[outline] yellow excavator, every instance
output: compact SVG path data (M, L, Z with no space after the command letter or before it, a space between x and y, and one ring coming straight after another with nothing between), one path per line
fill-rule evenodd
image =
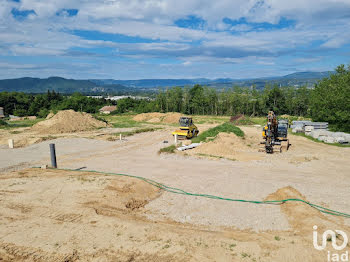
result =
M282 119L278 121L274 111L269 111L267 118L267 125L263 127L262 135L264 140L260 143L264 147L259 151L264 151L267 153L271 154L275 152L280 152L288 150L290 145L288 138L287 140L288 130L288 120Z
M175 136L176 135L178 135L178 139L190 139L198 135L199 131L197 127L194 124L192 118L188 117L180 117L179 121L179 125L180 125L179 129L171 133Z

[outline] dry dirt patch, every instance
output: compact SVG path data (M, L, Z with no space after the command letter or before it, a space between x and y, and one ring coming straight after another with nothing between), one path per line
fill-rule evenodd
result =
M177 113L160 113L154 112L156 113L145 113L139 114L133 117L133 120L141 122L158 123L162 123L173 124L178 123L179 119L182 115L183 114Z
M141 180L133 178L125 177L116 177L102 190L98 192L88 193L82 197L88 199L95 199L92 201L88 201L83 204L94 209L97 214L102 215L112 216L116 216L121 213L129 213L135 211L139 211L152 200L160 196L162 192L159 188L153 186Z
M153 212L144 205L162 193L145 182L126 177L97 175L93 173L51 170L29 169L1 175L0 192L1 196L0 207L2 211L0 215L0 261L205 261L319 261L323 261L327 256L326 252L316 251L312 245L311 230L309 226L316 220L319 225L342 229L349 232L349 228L344 226L340 218L331 219L306 205L299 203L285 203L280 206L291 223L291 229L284 231L253 232L248 230L240 230L233 228L211 228L189 224L177 223L169 219L160 221L146 219L142 214L146 212ZM277 190L266 199L306 198L291 186Z

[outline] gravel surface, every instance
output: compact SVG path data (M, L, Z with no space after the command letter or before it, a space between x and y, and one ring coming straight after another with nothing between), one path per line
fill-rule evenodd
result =
M47 141L24 148L16 149L0 149L0 168L14 167L26 163L30 163L34 165L49 164L49 143L55 143L57 152L59 168L80 168L84 167L88 170L105 171L135 175L150 178L167 185L180 188L190 192L211 194L230 198L256 200L262 200L270 194L283 187L290 186L296 189L310 201L316 204L320 204L344 212L350 213L349 192L350 183L349 170L350 148L341 148L315 143L302 137L290 136L292 147L287 153L271 155L264 155L264 159L245 162L225 160L212 160L183 155L157 155L158 149L170 144L163 144L164 140L172 141L170 129L148 133L144 133L129 137L124 141L116 141L112 142L80 138L62 139ZM149 218L166 219L215 227L220 226L255 230L253 231L288 229L289 225L285 215L281 213L279 206L246 204L165 193L145 207L149 210ZM250 135L260 136L259 128L247 127L243 130Z

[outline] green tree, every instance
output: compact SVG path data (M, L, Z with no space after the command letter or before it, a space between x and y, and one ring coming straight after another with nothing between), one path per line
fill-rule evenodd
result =
M310 106L312 119L315 121L327 121L337 129L350 132L350 65L346 69L344 65L341 65L336 68L336 72L329 77L324 79L317 84L311 94L311 102Z
M277 115L284 114L286 111L286 104L285 97L282 91L279 87L275 85L268 93L267 99L266 102L266 109L274 111Z
M189 106L190 108L190 113L193 114L204 114L205 101L204 96L204 90L202 86L197 84L192 88L191 88L189 92L190 96Z

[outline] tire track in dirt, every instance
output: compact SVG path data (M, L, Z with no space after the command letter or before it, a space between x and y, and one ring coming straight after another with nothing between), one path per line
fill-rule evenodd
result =
M18 261L41 262L73 262L79 259L78 251L74 250L70 253L64 254L59 254L47 252L43 251L42 249L29 247L19 246L9 243L4 243L0 242L0 261Z

